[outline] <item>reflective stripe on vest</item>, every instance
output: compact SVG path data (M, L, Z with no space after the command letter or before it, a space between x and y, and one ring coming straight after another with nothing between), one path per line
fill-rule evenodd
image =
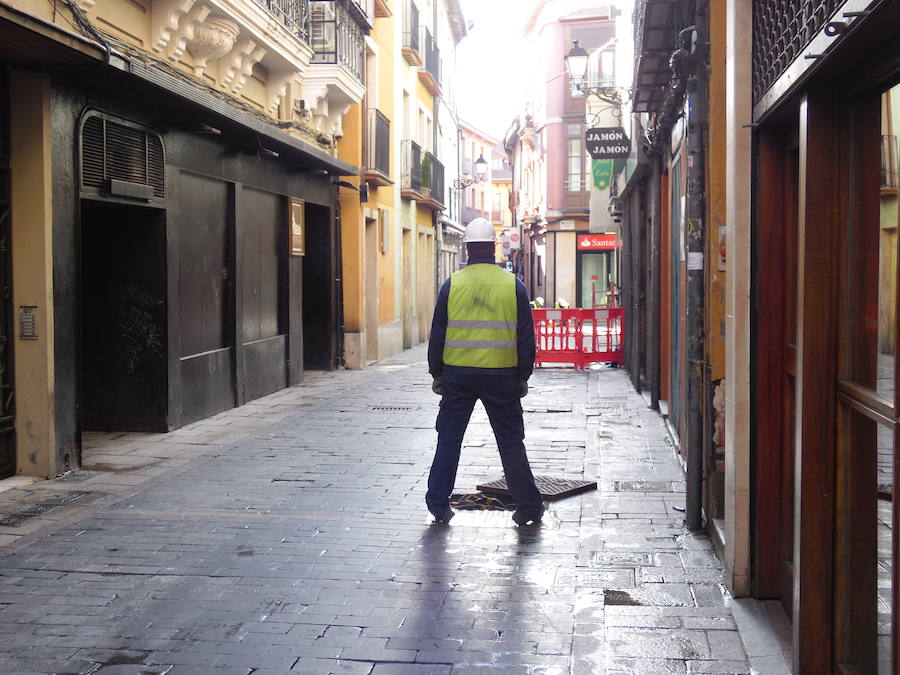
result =
M448 303L448 322L443 355L445 365L487 368L501 368L514 367L518 364L517 341L517 305L515 276L493 264L477 263L466 267L452 275Z

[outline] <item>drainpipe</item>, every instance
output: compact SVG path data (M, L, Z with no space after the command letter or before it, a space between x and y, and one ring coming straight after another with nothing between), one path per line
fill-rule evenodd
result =
M705 304L705 233L704 229L705 207L705 156L704 145L708 121L707 26L708 8L701 2L696 12L697 24L683 31L680 36L685 49L690 49L690 40L693 33L692 74L688 81L687 96L688 152L686 210L687 284L686 331L687 351L687 453L686 526L694 532L703 527L702 506L704 416L703 411L705 360L704 324Z
M662 176L660 157L652 156L648 181L637 188L644 190L648 205L647 223L650 240L650 259L647 271L649 333L649 341L647 346L648 376L651 398L650 409L657 411L661 408L659 404L661 384L660 367L661 359L660 296L661 290L660 283L661 263L660 242L662 222L661 215L660 184Z

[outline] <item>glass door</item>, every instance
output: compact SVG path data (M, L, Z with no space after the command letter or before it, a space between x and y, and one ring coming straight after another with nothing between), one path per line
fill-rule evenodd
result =
M900 427L896 395L898 376L896 358L898 347L898 254L897 131L900 127L900 85L863 98L853 109L852 187L850 193L849 224L845 238L844 300L842 315L842 378L838 386L838 462L836 478L837 519L836 596L836 661L842 673L893 673L897 663L897 581L892 561L897 551L897 539L892 532L897 509L893 495L896 478L896 451Z
M601 252L597 253L579 253L580 265L578 301L577 307L591 309L609 306L613 300L611 290L611 271L610 267L611 257L611 252Z

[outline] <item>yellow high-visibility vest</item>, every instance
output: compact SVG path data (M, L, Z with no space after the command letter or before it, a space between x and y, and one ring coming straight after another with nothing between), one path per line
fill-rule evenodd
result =
M518 366L517 337L517 305L515 276L493 264L486 263L470 265L452 275L448 303L448 321L443 356L445 365L485 368L508 368Z

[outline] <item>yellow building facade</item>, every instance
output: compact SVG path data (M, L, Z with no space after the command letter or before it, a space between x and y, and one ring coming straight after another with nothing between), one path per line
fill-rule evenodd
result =
M0 192L5 246L0 270L11 293L0 301L0 336L8 347L0 356L0 386L4 391L0 427L0 479L10 475L51 476L79 466L82 434L87 431L167 431L303 381L304 371L340 366L343 289L340 284L341 243L337 183L353 183L362 163L357 151L340 160L336 146L360 145L358 104L364 99L366 43L375 19L375 0L296 0L290 3L264 3L253 0L87 0L55 3L7 0L0 2L0 64Z
M374 360L385 358L427 339L438 285L437 252L439 217L449 202L437 117L438 98L445 95L441 68L466 32L457 0L399 0L389 3L376 3L374 27L366 42L366 99L347 113L344 125L345 134L338 145L339 156L349 163L357 162L361 168L359 180L350 180L360 191L349 188L341 192L344 296L344 365L357 369Z

